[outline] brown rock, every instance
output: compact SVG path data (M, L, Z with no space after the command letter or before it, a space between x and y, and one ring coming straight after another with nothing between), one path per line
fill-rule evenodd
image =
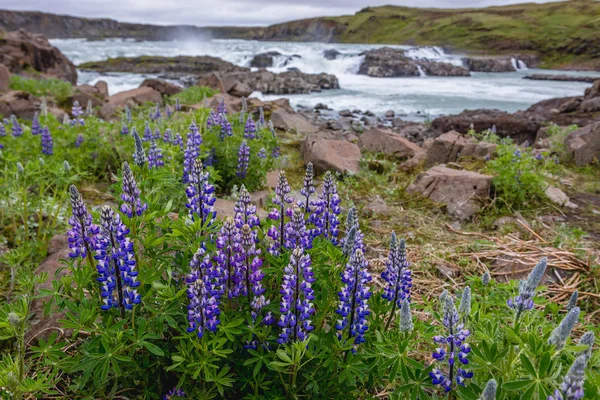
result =
M579 107L583 99L575 97L577 98L572 98L566 101L560 105L558 109L560 113L569 113L577 110Z
M280 129L286 131L294 131L300 133L312 133L317 132L319 128L311 123L308 118L301 114L282 108L278 108L271 113L271 121L276 129Z
M168 82L163 80L149 78L144 80L140 86L141 87L149 87L155 90L164 96L171 96L180 92L184 89L177 85Z
M585 113L590 113L600 111L600 97L596 97L594 98L588 99L583 101L580 106L580 110Z
M585 99L587 100L592 99L598 97L600 97L600 80L596 80L592 86L585 91Z
M106 81L100 80L94 85L100 94L106 97L110 96L109 95L108 89L108 85Z
M0 29L0 64L4 64L11 72L20 74L25 73L30 69L40 72L47 76L60 78L75 84L77 79L77 74L75 65L56 48L50 45L47 38L42 35L36 34L32 34L23 30L8 32Z
M253 90L247 85L241 82L238 82L227 92L233 96L238 97L246 97L250 96L253 92Z
M570 133L566 138L564 143L567 151L573 156L575 164L578 166L583 166L600 161L600 122L596 122Z
M8 91L10 88L10 72L7 67L1 64L0 65L0 92L4 91Z
M359 139L359 145L361 149L374 152L379 152L400 158L409 158L414 156L418 153L423 151L419 146L391 131L375 128L373 128L362 134Z
M301 150L305 164L312 162L316 172L321 173L330 170L342 173L357 173L359 170L359 164L361 156L360 148L356 144L343 140L328 139L326 135L320 133L309 134L307 138L302 142Z
M389 208L386 202L381 196L377 195L373 200L369 201L369 203L364 207L365 211L378 215L389 215Z
M8 91L0 97L0 115L8 119L13 113L16 117L24 119L32 119L39 106L39 101L32 95L26 92L18 91Z
M408 193L417 193L435 202L444 204L448 213L462 220L468 219L481 209L481 201L489 198L489 194L492 177L474 172L463 170L456 170L440 165L418 175L415 182L406 189Z
M275 189L277 185L279 176L280 170L275 170L271 171L268 171L266 175L266 181L267 187L271 189Z
M106 97L100 93L98 89L94 86L86 85L82 85L74 87L74 94L68 103L72 103L77 100L81 106L85 109L87 105L88 101L91 101L93 107L101 107L106 102Z
M160 93L154 89L149 87L142 87L130 90L118 93L114 95L109 97L109 104L120 107L125 107L125 105L141 105L145 103L161 103L162 99Z
M207 99L208 107L216 109L221 102L224 101L226 110L229 114L238 113L241 109L241 99L227 94L217 94ZM206 107L204 103L200 104L196 106L200 108ZM196 108L193 105L192 108Z
M448 163L458 161L459 158L465 156L473 156L484 157L488 155L492 155L498 147L494 144L483 142L479 143L473 138L462 135L455 131L450 131L436 138L427 151L426 160L424 166L428 168L437 164Z

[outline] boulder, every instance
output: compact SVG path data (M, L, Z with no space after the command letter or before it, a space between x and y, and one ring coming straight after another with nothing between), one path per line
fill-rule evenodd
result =
M371 200L365 205L364 210L372 214L379 215L389 215L389 207L385 201L380 195L376 195L374 199Z
M8 69L5 65L0 64L0 92L7 91L10 89L10 79L11 75L9 70Z
M100 80L94 85L100 94L106 97L110 96L109 95L108 89L108 85L106 81Z
M334 49L328 49L323 52L323 54L324 58L328 60L333 60L337 58L337 57L342 54L338 51Z
M562 207L574 208L578 208L578 206L571 202L568 196L561 189L552 186L548 186L545 190L546 195L550 201Z
M47 38L42 35L29 33L23 30L8 32L0 29L0 64L4 64L12 73L21 74L26 74L31 70L37 71L47 77L54 77L65 80L76 85L77 77L77 73L75 65L58 49L50 45Z
M5 118L9 118L12 114L19 118L26 119L32 119L40 104L39 100L29 93L21 91L9 91L0 96L0 114Z
M395 113L394 110L387 110L385 113L385 118L391 119L395 117Z
M273 66L273 58L277 56L281 56L281 52L273 51L271 52L262 53L254 56L250 63L250 67L261 68L267 68Z
M182 87L166 81L162 80L149 78L144 80L140 86L141 87L149 87L155 90L164 96L171 96L181 92L183 89Z
M501 137L511 137L516 143L521 143L527 140L533 142L538 131L541 126L541 122L519 113L511 114L495 109L478 109L474 110L466 110L457 115L443 116L436 118L431 125L432 129L438 132L443 133L453 130L465 134L473 127L478 133L496 126L497 134Z
M482 201L489 199L489 195L492 177L474 172L463 170L450 169L443 165L439 165L418 175L414 183L407 188L407 192L421 195L437 203L445 204L447 213L461 220L465 220L470 218L481 209Z
M314 92L318 92L322 90L335 89L339 89L339 80L333 75L324 73L316 74L310 74L297 71L288 71L280 73L275 73L264 70L248 73L233 73L228 76L236 79L245 84L254 91L259 91L265 94L308 94Z
M312 162L316 172L321 173L325 172L329 170L342 173L357 173L360 167L359 164L361 157L361 153L360 149L356 144L343 140L333 139L322 131L317 133L309 134L306 139L302 142L301 151L305 164Z
M426 160L424 165L426 169L438 164L443 164L458 161L460 157L472 156L481 157L490 156L496 151L497 145L483 142L477 142L474 138L463 135L455 131L450 131L436 138L431 145L427 152Z
M539 62L539 58L534 55L530 55L522 54L524 55L506 56L475 56L462 59L464 63L470 71L477 72L515 72L515 63L521 62L526 64L529 67L535 67Z
M123 107L128 104L137 105L141 105L145 103L161 103L162 99L161 94L153 88L149 87L141 87L139 88L130 90L118 93L114 95L109 97L109 104L121 107Z
M198 86L203 86L208 87L212 89L217 90L221 93L227 93L225 86L220 74L215 72L211 72L200 76L197 80L195 84Z
M580 106L580 110L585 113L591 113L595 112L600 111L600 97L594 97L596 98L592 98L582 101Z
M558 111L561 113L568 113L576 111L582 103L582 99L577 97L566 101L559 106Z
M581 167L589 164L596 163L600 160L600 122L596 122L572 132L568 135L564 142L566 149L573 157L575 164Z
M593 99L593 98L600 97L600 79L595 81L593 85L589 88L585 90L585 96L584 96L586 100Z
M253 90L247 85L241 82L236 82L234 86L227 92L233 96L238 97L249 97L253 92Z
M71 99L69 99L68 103L72 103L77 100L84 109L87 105L88 101L91 101L93 107L100 107L104 104L106 100L106 96L102 95L98 89L94 86L86 85L75 86L73 95Z
M309 133L313 133L317 131L318 127L312 124L308 118L303 115L284 108L279 108L273 111L272 111L270 119L273 124L274 128L286 131L293 131L304 134Z
M470 71L466 68L462 66L458 66L450 63L439 62L427 60L418 60L417 63L425 73L428 76L470 76Z
M423 151L419 146L402 137L396 133L388 130L373 128L362 134L359 139L359 145L361 149L373 152L379 152L388 155L400 158L410 158Z

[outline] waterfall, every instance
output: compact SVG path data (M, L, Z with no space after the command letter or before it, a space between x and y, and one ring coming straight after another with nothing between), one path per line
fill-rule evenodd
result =
M425 77L427 76L425 72L420 65L417 65L417 67L420 77Z

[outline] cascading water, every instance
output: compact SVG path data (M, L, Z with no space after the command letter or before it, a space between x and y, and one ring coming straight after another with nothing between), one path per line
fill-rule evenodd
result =
M425 72L421 66L419 65L417 65L417 67L420 77L425 77L427 76Z

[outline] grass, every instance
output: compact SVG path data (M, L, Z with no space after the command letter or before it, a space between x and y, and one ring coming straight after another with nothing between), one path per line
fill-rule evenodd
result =
M173 96L172 95L172 100L179 99L180 103L184 105L188 105L197 104L201 102L206 98L211 97L219 92L207 87L196 86L192 86L187 88L181 92Z
M10 88L13 90L18 90L26 92L38 97L46 96L47 97L53 97L58 104L64 104L73 93L72 85L68 82L58 79L53 78L49 79L34 79L13 75L10 79Z

